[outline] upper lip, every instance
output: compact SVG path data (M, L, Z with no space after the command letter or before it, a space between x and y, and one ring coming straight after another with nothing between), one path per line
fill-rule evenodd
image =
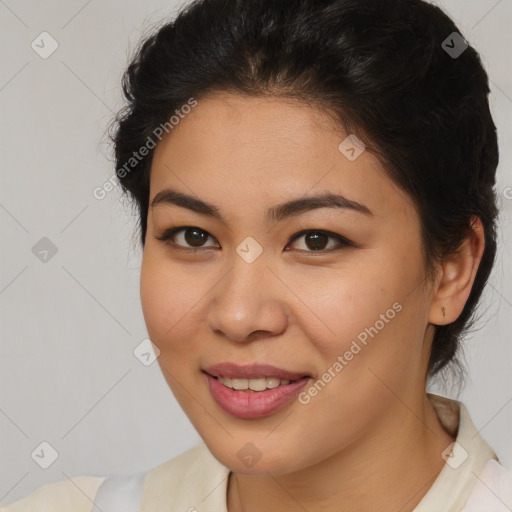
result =
M231 378L248 378L246 379L265 377L272 377L291 380L297 380L307 376L308 378L309 376L307 372L298 372L285 370L269 364L261 364L239 365L228 362L223 362L205 368L204 371L212 376L217 377L219 376Z

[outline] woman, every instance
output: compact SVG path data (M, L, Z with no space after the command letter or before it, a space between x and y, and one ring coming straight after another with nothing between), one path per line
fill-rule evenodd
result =
M488 107L488 79L477 54L441 9L420 0L204 0L194 2L141 45L123 80L128 105L116 118L114 140L118 181L137 206L142 247L141 300L146 325L166 381L204 442L154 469L130 478L81 477L44 486L5 510L196 511L234 512L285 511L503 511L512 509L512 476L475 428L463 403L426 393L427 380L452 368L495 260L497 207L494 188L498 154L496 132Z

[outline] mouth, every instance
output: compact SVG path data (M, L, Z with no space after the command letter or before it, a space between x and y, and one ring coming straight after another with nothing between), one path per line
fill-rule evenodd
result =
M310 374L306 372L294 372L278 368L271 365L246 365L242 366L229 363L222 363L202 370L207 382L212 397L223 410L234 417L246 419L253 419L273 414L292 401L311 378Z

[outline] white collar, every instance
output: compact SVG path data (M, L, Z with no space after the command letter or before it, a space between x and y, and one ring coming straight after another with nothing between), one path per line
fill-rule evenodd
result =
M497 456L481 436L473 424L466 407L461 402L437 395L426 393L435 410L438 417L445 430L456 437L455 445L450 456L445 458L446 462L433 484L413 512L439 512L439 506L443 505L443 510L456 511L461 510L469 497L477 481L477 477L482 471L487 461L491 459L497 460Z

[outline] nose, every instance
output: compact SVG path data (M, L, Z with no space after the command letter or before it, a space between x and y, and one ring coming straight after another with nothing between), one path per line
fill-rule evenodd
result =
M208 313L208 326L215 335L224 337L234 342L241 343L255 341L263 338L276 336L281 334L285 331L289 317L286 302L287 290L269 266L263 255L250 264L237 255L233 260L232 266L217 285L212 289Z

